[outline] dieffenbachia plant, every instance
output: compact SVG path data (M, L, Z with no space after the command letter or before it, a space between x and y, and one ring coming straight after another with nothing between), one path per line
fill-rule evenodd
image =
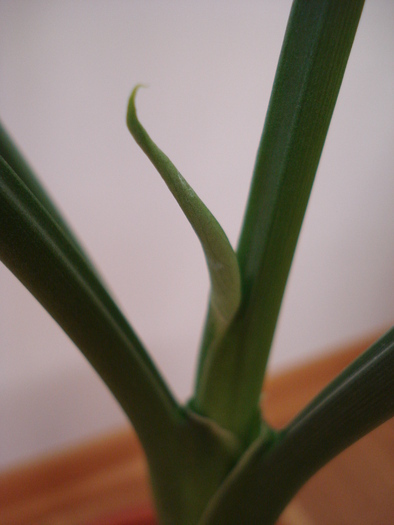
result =
M329 385L284 429L272 429L262 414L259 402L267 361L285 286L307 203L363 5L363 0L295 0L291 11L258 154L238 250L234 251L219 224L165 154L156 146L137 118L135 102L137 87L130 97L126 123L133 137L152 162L181 207L200 240L207 262L211 283L211 293L202 344L194 396L186 406L180 406L154 366L146 350L106 290L91 262L5 131L0 128L0 258L56 320L100 374L134 425L147 455L159 519L162 524L180 525L251 524L272 525L301 485L335 455L394 414L394 327Z

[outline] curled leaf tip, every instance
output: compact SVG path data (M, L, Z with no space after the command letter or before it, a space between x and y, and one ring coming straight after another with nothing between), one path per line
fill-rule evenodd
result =
M130 132L133 134L133 128L135 127L135 123L139 121L137 117L135 101L137 93L141 88L146 88L149 86L141 83L136 85L133 89L129 98L126 119L127 126Z

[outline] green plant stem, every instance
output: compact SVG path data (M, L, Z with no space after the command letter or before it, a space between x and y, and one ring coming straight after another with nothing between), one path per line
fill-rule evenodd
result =
M296 0L293 5L280 57L261 141L258 151L250 194L238 249L242 288L241 306L222 343L211 353L202 348L202 356L198 373L194 405L199 412L212 418L244 439L248 438L255 420L267 361L286 283L309 196L363 6L363 0Z
M96 277L88 263L60 226L6 162L0 156L0 258L50 314L84 354L107 385L133 424L147 455L153 487L162 523L170 525L196 524L205 507L236 462L241 452L239 444L230 433L224 431L212 422L198 416L178 405L135 334Z
M213 525L217 523L253 525L257 523L264 525L273 525L282 511L301 486L325 464L353 443L394 415L394 327L346 369L327 387L282 431L278 440L267 450L264 445L255 445L229 476L202 520L200 525Z

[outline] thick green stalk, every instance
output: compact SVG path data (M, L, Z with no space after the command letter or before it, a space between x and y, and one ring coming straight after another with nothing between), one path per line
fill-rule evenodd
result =
M228 477L202 519L199 525L215 525L220 522L229 525L237 525L241 522L246 525L273 525L287 504L305 482L325 464L350 445L394 415L394 327L345 370L327 387L282 431L278 439L268 450L264 443L252 445L251 449Z
M241 452L239 443L231 433L224 431L212 422L197 416L177 404L137 337L96 277L88 263L60 226L5 161L0 156L0 258L4 263L37 299L75 343L103 379L132 422L146 452L161 522L168 525L196 524L205 507L236 462Z
M203 348L194 401L194 405L199 412L216 420L224 427L247 439L255 420L266 365L286 283L310 192L363 6L363 0L296 0L293 5L279 62L262 137L257 156L250 194L238 251L242 285L242 299L241 306L221 345L212 353Z

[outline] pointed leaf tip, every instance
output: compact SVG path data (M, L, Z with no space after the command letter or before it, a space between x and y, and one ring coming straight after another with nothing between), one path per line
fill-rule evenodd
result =
M136 106L135 101L137 93L140 88L145 88L149 87L145 84L137 84L133 89L131 94L129 98L127 111L126 120L127 126L131 134L134 136L133 132L134 133L139 126L139 123L136 112Z

